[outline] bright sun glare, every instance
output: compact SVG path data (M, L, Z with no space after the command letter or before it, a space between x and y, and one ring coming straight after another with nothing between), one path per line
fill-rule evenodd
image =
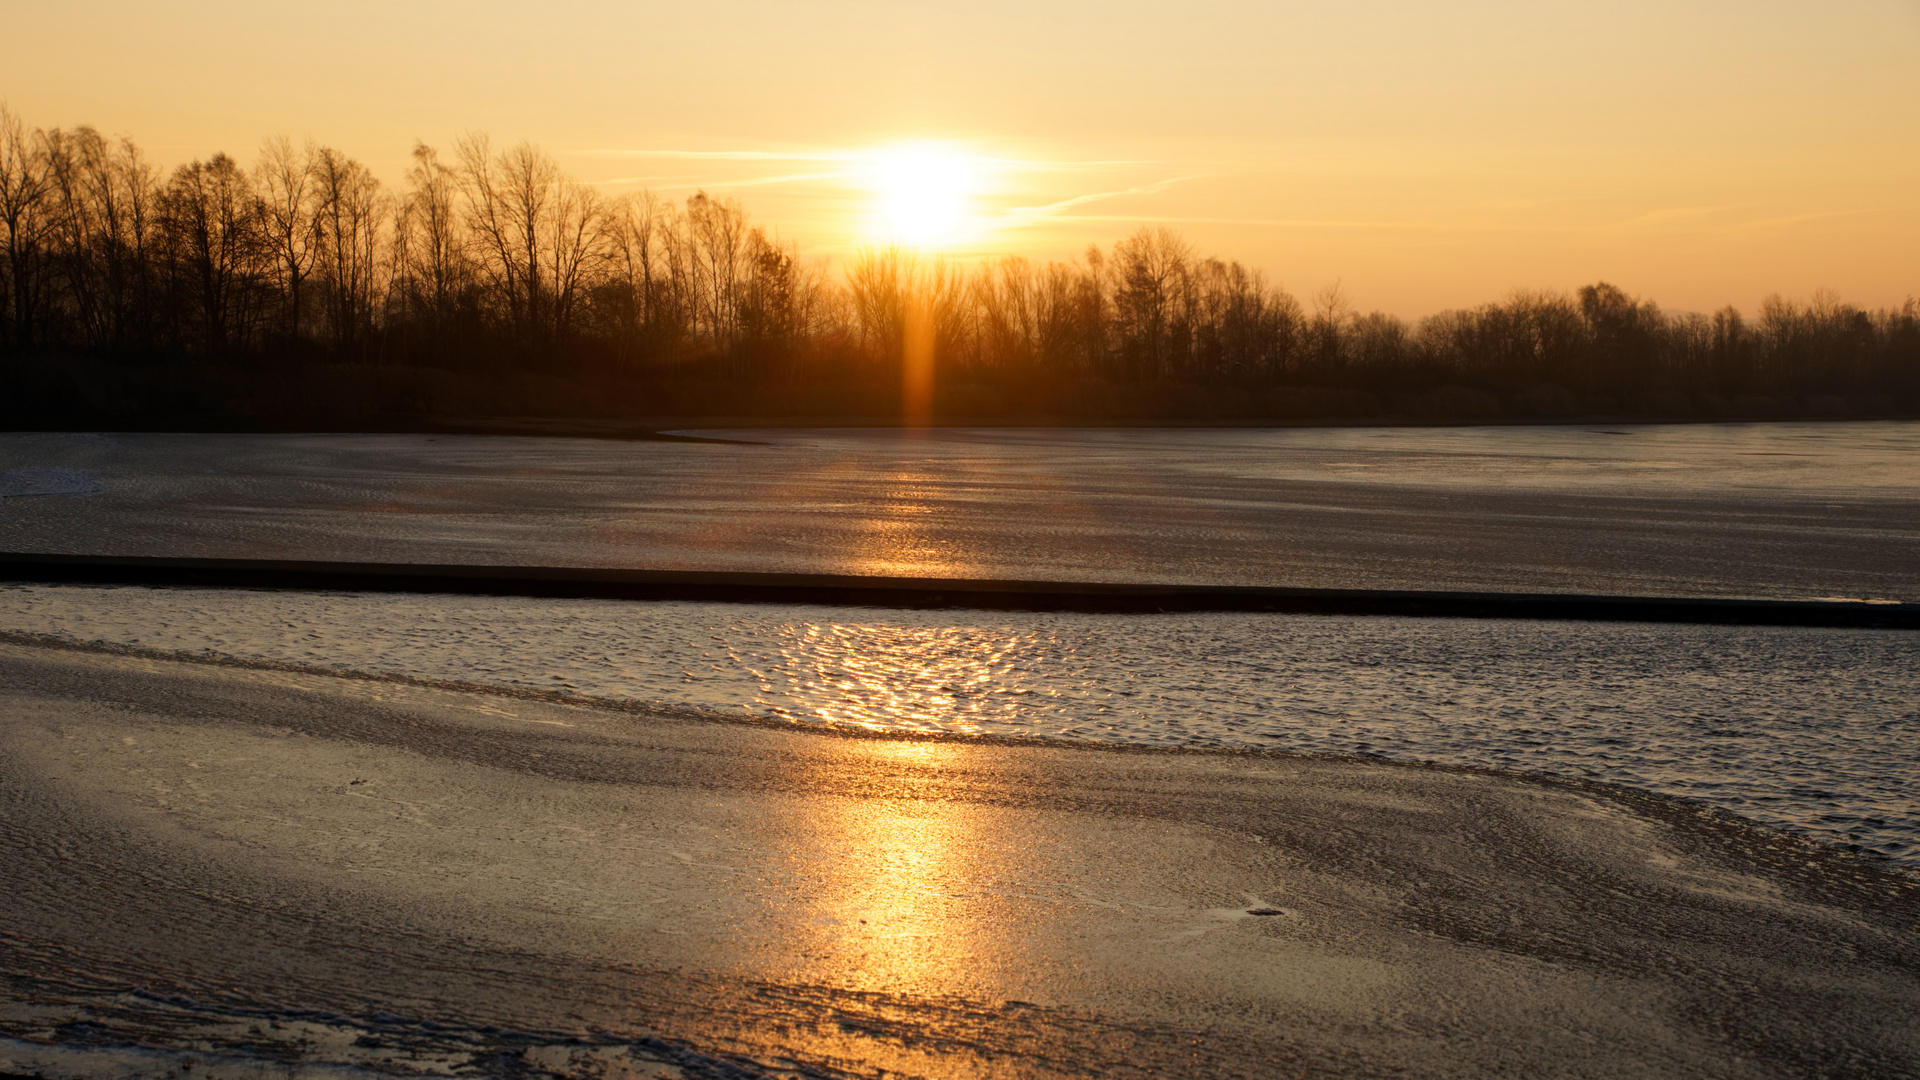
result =
M937 247L961 239L973 226L972 200L979 180L979 162L949 146L920 143L891 147L872 152L867 161L867 182L875 195L876 229L885 241L915 247Z

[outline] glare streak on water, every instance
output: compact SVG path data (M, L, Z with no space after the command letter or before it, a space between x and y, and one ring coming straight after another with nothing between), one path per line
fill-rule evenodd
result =
M1220 613L1141 616L842 609L796 606L0 585L0 629L149 648L746 713L806 725L1382 756L1578 775L1688 797L1920 868L1920 813L1909 784L1920 771L1920 638L1896 631L1568 623Z

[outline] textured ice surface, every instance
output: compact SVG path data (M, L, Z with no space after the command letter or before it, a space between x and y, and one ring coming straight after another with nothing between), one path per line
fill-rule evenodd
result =
M1762 820L1920 865L1920 816L1910 782L1920 771L1920 636L1898 631L1234 614L1110 615L900 611L792 606L0 585L0 629L60 638L728 711L815 725L970 733L1162 746L1195 745L1385 756L1574 774L1697 799Z
M53 495L84 495L98 493L103 488L92 471L79 469L43 466L18 468L0 471L0 498Z
M0 435L0 472L98 478L96 495L0 500L0 550L1393 588L1920 599L1920 423L1454 428L1450 429L769 431L715 432L759 445L438 436ZM7 628L228 655L739 710L805 723L1361 753L1574 772L1704 799L1761 818L1911 860L1919 811L1903 787L1918 761L1914 636L1871 632L1210 616L986 616L685 605L35 589L3 593Z
M1337 587L1584 592L1641 595L1920 598L1920 423L1805 424L1601 428L1198 430L942 430L915 437L889 431L720 432L763 445L384 435L236 435L0 436L0 470L55 467L95 472L104 489L90 497L0 501L0 551L594 566Z
M161 1076L334 1075L352 1067L395 1074L865 1078L1347 1077L1920 1076L1920 884L1708 810L1613 787L1328 758L1095 752L1057 745L849 738L354 679L0 644L0 1038L0 1072Z

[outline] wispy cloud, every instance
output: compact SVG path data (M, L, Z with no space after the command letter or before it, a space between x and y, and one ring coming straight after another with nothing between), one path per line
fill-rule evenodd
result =
M1105 158L1054 158L987 153L963 140L931 142L967 162L982 183L974 192L981 226L988 232L1019 230L1057 221L1134 220L1125 216L1105 217L1079 214L1083 209L1115 199L1156 196L1179 184L1212 177L1215 173L1194 173L1120 186L1113 181L1166 163L1147 159ZM872 185L873 164L913 142L852 147L801 147L698 149L672 147L604 148L586 151L584 156L650 163L645 172L598 181L604 187L647 186L667 191L722 190L785 186L814 187L804 194L838 200ZM1083 191L1031 205L1004 206L1005 202L1071 192L1077 187ZM1147 215L1140 220L1173 220ZM1099 184L1102 190L1084 191Z
M1014 158L983 158L982 161L989 165L1003 167L1010 170L1031 171L1066 171L1109 168L1145 167L1165 163L1150 159L1109 159L1063 160Z
M1188 176L1174 177L1145 185L1080 195L1037 206L1008 208L1001 212L998 223L1003 227L1024 227L1051 220L1098 220L1093 216L1068 215L1064 213L1074 207L1121 197L1157 194L1176 184L1205 177L1210 174L1195 174Z
M777 150L751 149L719 150L696 150L672 148L604 148L581 151L582 155L590 157L643 159L647 158L749 163L813 162L856 164L889 152L890 146L882 144L863 147L829 147ZM1034 172L1062 171L1149 166L1160 163L1149 159L1050 159L968 154L969 158L983 167L1005 171Z
M850 174L846 171L781 174L777 175L739 179L710 179L703 186L718 188L747 187L844 179Z
M1754 216L1764 209L1755 203L1741 205L1672 207L1653 211L1594 227L1591 231L1645 233L1686 231L1727 235L1783 229L1814 222L1869 215L1885 212L1884 206L1769 216Z
M1662 227L1692 221L1699 221L1734 211L1735 207L1719 205L1715 206L1686 206L1665 208L1644 213L1628 219L1612 223L1607 228L1626 230L1648 227Z
M1175 216L1136 214L1076 214L1059 216L1053 220L1077 222L1147 222L1171 224L1230 225L1257 227L1440 231L1449 229L1475 230L1485 228L1476 224L1454 224L1407 221L1381 221L1338 219L1221 217L1217 216Z
M1859 209L1821 212L1752 220L1743 223L1740 227L1744 230L1755 230L1785 228L1810 222L1877 214L1887 212L1887 207L1870 207Z
M670 149L597 149L583 152L585 156L632 158L667 158L701 160L760 162L831 161L852 160L851 152L831 150L793 151L737 150L710 151Z
M669 189L692 188L714 190L843 179L848 175L845 171L783 174L757 177L727 177L707 175L665 174L613 177L593 182L599 186L606 187L650 186Z

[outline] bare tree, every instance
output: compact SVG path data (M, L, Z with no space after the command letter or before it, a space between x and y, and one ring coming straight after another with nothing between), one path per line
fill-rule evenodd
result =
M757 362L763 372L775 369L791 375L790 364L806 325L805 277L795 249L768 238L761 228L750 229L746 245L747 280L741 305L742 343L750 361Z
M81 342L91 348L103 349L127 344L144 318L151 278L148 254L155 194L152 173L129 140L111 143L92 128L83 126L71 132L46 131L42 144L54 207L51 252L57 265L63 313Z
M85 171L98 208L97 257L102 263L110 324L103 336L112 344L125 345L149 341L153 279L152 246L157 214L158 186L154 171L130 139L123 137L109 149L102 139L89 143L98 151L85 158Z
M1353 313L1351 305L1342 290L1342 283L1337 280L1318 291L1313 298L1314 308L1310 329L1315 359L1323 370L1332 371L1344 364L1345 328Z
M161 198L161 220L171 261L175 294L184 298L183 307L191 322L190 339L208 353L221 354L241 344L249 329L254 287L262 249L258 232L257 205L245 176L229 156L218 154L176 169Z
M605 203L595 189L563 177L556 180L545 225L550 240L545 246L548 257L543 278L549 283L551 332L555 341L565 341L572 335L583 299L592 283L592 279L606 261Z
M1184 329L1192 256L1190 244L1169 229L1151 226L1142 228L1112 248L1115 316L1123 350L1130 355L1135 372L1151 382L1165 377L1179 342L1177 338Z
M468 134L456 144L462 187L469 201L468 222L484 274L506 310L508 323L526 340L535 340L542 330L543 266L548 260L542 248L545 235L544 224L559 176L558 166L528 142L495 155L485 134Z
M4 230L6 262L4 288L9 301L5 343L14 350L27 351L35 347L37 322L45 307L50 243L58 223L52 193L52 181L44 139L39 132L28 133L19 117L5 105L0 103L0 230Z
M845 273L850 302L864 352L885 362L897 359L905 333L908 301L912 286L911 257L896 248L864 249L848 262Z
M672 254L680 224L674 205L645 190L624 197L607 210L605 232L608 262L621 307L615 320L635 346L644 343L671 348L684 330L683 307L678 301L679 291L674 272L678 264Z
M688 260L699 311L699 327L711 349L722 354L729 354L738 340L740 297L748 227L745 211L735 199L715 199L701 190L687 200L685 218Z
M335 347L345 351L364 348L372 327L379 265L379 244L387 207L377 179L361 164L330 148L322 148L314 154L313 176L319 264L326 288L328 322Z
M1031 263L1020 257L1006 257L981 266L971 279L968 299L972 317L970 329L975 340L972 352L975 366L1026 366L1033 363L1039 352L1039 277Z
M421 304L429 314L430 329L436 337L445 334L450 324L457 296L467 277L467 251L458 206L459 178L454 170L443 164L436 149L416 141L408 174L410 189L402 208L402 226L396 230L398 243L404 246L406 271Z
M278 286L283 292L284 313L281 331L291 340L300 338L303 309L302 289L322 246L315 176L319 165L317 148L310 140L297 150L287 136L280 136L265 141L254 175L261 207L261 237L278 270Z
M389 199L368 169L339 151L272 138L250 174L221 154L157 177L132 144L87 128L32 130L0 105L0 353L130 357L199 354L250 368L300 361L272 344L317 336L336 353L385 354L423 365L450 356L538 356L562 375L614 355L636 387L691 360L753 402L774 389L843 387L859 408L894 375L915 416L927 417L935 381L984 384L980 402L1026 399L1043 408L1067 391L1151 410L1156 395L1099 384L1189 382L1208 390L1187 400L1242 412L1285 398L1291 407L1378 410L1378 400L1453 386L1518 402L1523 412L1662 399L1712 412L1743 396L1836 414L1891 413L1920 391L1920 304L1868 312L1822 292L1803 302L1770 297L1751 321L1730 307L1710 317L1671 313L1604 282L1573 292L1517 292L1475 308L1441 312L1412 327L1388 313L1360 314L1334 284L1304 305L1252 268L1197 253L1174 232L1149 227L1070 263L999 259L971 266L894 251L864 252L834 273L752 223L738 202L701 192L679 204L642 192L615 200L569 178L531 143L498 151L481 134L462 138L447 159L417 143L403 201Z

